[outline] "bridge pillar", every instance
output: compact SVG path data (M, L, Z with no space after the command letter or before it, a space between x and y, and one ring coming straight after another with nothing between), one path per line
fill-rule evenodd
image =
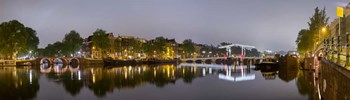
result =
M228 47L226 48L227 52L227 57L231 57L231 47Z

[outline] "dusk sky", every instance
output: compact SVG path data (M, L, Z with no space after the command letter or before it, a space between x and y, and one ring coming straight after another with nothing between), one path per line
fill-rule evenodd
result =
M344 6L350 1L344 0L249 0L0 0L0 23L14 19L18 20L26 26L32 28L37 31L37 34L40 39L39 47L45 47L47 44L62 40L65 34L71 30L75 30L80 33L84 39L93 33L98 27L114 34L115 36L122 35L134 36L147 39L152 39L158 36L163 36L167 38L176 38L176 41L180 43L185 39L189 38L198 43L218 45L221 42L230 42L256 46L260 50L268 49L273 50L295 50L295 40L300 29L308 27L307 23L314 12L314 7L326 7L327 14L330 18L329 23L334 20L336 6Z

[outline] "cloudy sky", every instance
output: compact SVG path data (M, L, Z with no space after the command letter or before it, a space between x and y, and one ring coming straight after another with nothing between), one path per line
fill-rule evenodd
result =
M294 50L296 46L294 42L300 29L307 28L307 22L312 15L315 7L326 7L326 11L332 22L335 17L335 10L336 6L344 6L350 1L344 0L249 0L0 0L0 23L14 19L18 20L26 26L35 29L40 40L39 47L45 47L47 44L62 40L65 34L71 30L75 30L79 32L84 39L90 35L98 28L104 29L108 32L112 32L116 35L129 35L149 39L159 36L163 36L169 38L176 38L176 42L182 42L185 38L190 38L197 43L211 44L216 45L223 41L256 46L259 49L282 50Z

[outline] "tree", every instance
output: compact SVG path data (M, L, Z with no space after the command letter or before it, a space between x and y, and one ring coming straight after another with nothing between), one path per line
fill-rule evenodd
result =
M72 30L68 33L67 33L62 41L62 44L63 42L65 49L64 47L63 51L65 54L66 55L74 54L73 55L78 51L79 51L80 48L82 44L83 40L80 36L79 33L78 34L75 30Z
M131 55L136 56L136 53L140 53L142 48L141 42L137 40L134 38L130 39L128 39L127 46L126 47L128 51L129 49L128 55Z
M39 39L36 35L36 31L28 27L26 27L26 29L29 35L28 38L27 43L29 51L30 50L36 50L38 48L39 40Z
M188 57L188 55L195 52L195 49L194 44L191 39L185 39L183 42L182 50L185 52L186 57Z
M321 10L317 7L316 6L314 15L310 18L310 22L308 22L310 34L311 32L313 39L313 44L314 46L317 41L321 40L319 36L317 35L321 34L320 30L326 26L329 19L329 16L328 18L325 11L325 7L323 10Z
M43 55L42 56L46 57L61 56L65 54L62 52L62 47L63 49L64 45L62 42L58 41L56 41L56 42L52 44L48 44L44 49L42 52L44 53L39 53Z
M16 20L12 20L8 22L4 22L0 24L0 54L6 59L12 59L19 53L23 53L33 49L37 49L37 45L39 44L39 40L37 36L36 35L36 31L28 27L26 27L21 23Z
M110 42L107 33L106 35L106 31L101 29L97 29L93 34L92 40L93 44L95 47L96 48L98 49L100 53L106 54L107 53L102 53L106 51L107 51L110 46Z
M166 51L166 39L163 37L156 37L152 45L152 49L153 47L156 52L156 54L160 55L164 55L164 54Z
M309 27L308 29L303 29L300 31L299 32L297 39L296 38L297 49L300 53L305 54L308 52L312 51L316 45L316 42L320 42L321 40L319 36L319 34L321 34L320 30L325 27L326 27L327 23L329 19L329 17L327 17L325 10L325 8L321 10L317 7L316 7L313 15L308 23Z
M305 54L306 52L312 48L313 48L312 45L313 47L312 42L313 44L313 39L310 33L309 34L309 30L305 29L303 29L299 31L299 33L298 37L296 41L298 53L299 51L301 54Z
M142 49L142 46L141 42L135 39L132 39L130 43L130 47L134 49L132 50L137 53L140 53Z
M153 55L155 50L153 47L153 44L149 43L151 42L147 42L142 44L142 48L143 52L149 56Z

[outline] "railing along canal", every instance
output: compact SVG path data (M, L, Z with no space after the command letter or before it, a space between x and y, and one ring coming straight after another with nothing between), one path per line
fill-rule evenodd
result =
M334 36L332 37L326 38L323 42L323 48L325 53L325 57L326 59L345 67L349 65L349 56L350 58L349 51L349 45L350 43L349 38L349 34L347 33L348 34L343 34Z

